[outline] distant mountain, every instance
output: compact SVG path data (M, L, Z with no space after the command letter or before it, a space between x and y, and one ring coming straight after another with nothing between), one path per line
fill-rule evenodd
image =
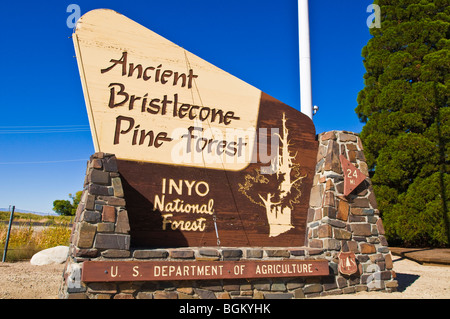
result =
M54 215L52 216L57 216L57 214L55 213L47 213L32 211L22 209L18 208L15 208L15 212L20 213L29 213L43 216ZM7 212L10 211L9 208L0 208L0 212L1 211Z

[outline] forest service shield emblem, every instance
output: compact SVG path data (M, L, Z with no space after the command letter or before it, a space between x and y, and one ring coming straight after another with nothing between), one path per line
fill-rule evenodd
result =
M347 275L350 275L356 273L358 268L357 267L355 254L352 252L340 252L338 257L339 259L339 263L338 268L340 273Z

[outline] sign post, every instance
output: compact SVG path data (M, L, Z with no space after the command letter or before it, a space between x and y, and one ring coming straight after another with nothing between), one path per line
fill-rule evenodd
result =
M300 76L301 113L303 113L312 119L313 114L312 101L311 72L310 42L309 15L308 0L298 0L298 13L299 35L299 54Z
M5 245L2 260L2 262L5 262L7 254L8 245L9 243L10 233L12 225L13 218L15 209L15 206L12 206L8 228L7 235L5 243Z

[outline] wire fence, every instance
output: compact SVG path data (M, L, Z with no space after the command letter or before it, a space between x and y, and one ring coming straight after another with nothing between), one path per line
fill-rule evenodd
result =
M68 246L72 227L72 222L62 222L58 223L53 221L45 222L21 221L13 221L10 228L8 221L0 221L0 254L3 262L12 262L30 259L36 253L41 250L61 245Z

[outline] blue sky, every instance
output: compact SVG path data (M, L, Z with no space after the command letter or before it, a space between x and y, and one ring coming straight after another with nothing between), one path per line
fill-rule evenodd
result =
M87 160L94 151L71 35L72 31L65 23L70 14L66 11L69 4L77 4L83 14L93 9L102 8L113 9L152 30L224 70L236 76L296 109L300 109L297 0L152 0L138 1L52 0L48 1L10 1L1 4L0 21L2 76L0 80L0 208L14 205L18 208L51 214L53 199L68 199L68 194L82 189ZM372 0L309 0L313 104L321 107L314 119L317 133L336 129L360 132L362 127L354 111L358 92L364 87L363 76L365 72L360 51L371 36L366 21L370 14L365 11Z

